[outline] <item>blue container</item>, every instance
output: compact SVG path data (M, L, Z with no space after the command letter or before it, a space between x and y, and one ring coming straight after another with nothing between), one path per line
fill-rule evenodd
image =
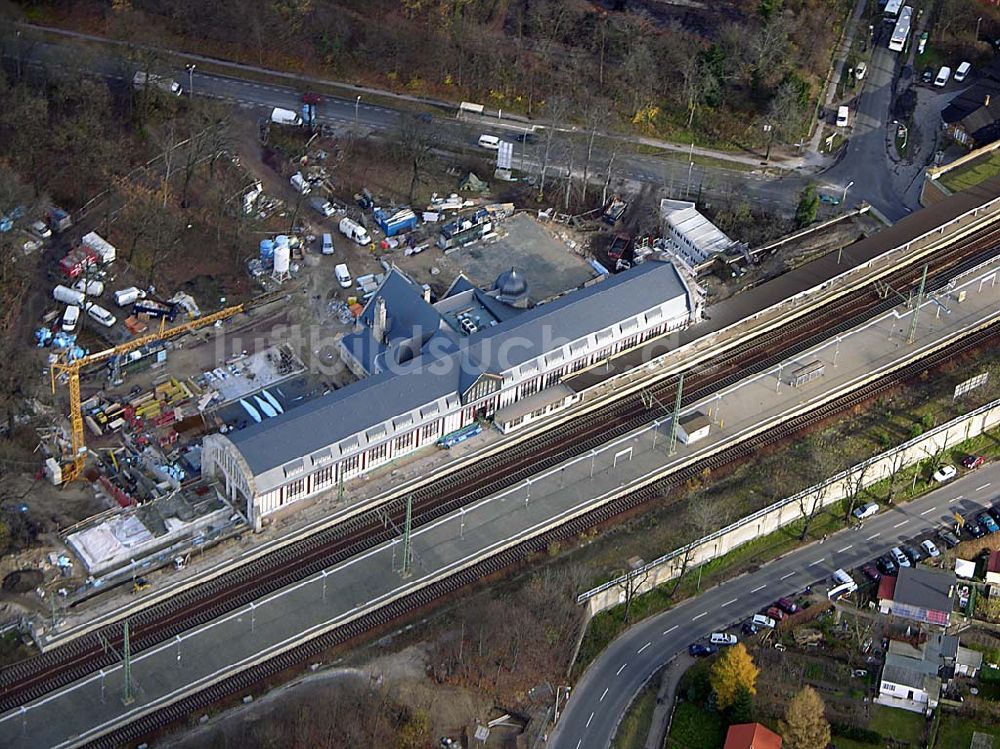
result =
M260 241L260 254L261 260L272 261L274 254L274 241L268 239Z

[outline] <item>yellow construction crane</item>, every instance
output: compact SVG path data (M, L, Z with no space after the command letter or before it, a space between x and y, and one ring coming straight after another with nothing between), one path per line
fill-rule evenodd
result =
M81 403L80 374L84 367L107 361L117 355L123 355L154 342L168 340L213 324L285 296L288 292L261 296L244 304L239 304L169 328L162 328L157 332L144 335L127 342L73 361L56 361L50 366L51 385L54 393L57 379L66 374L69 388L72 453L71 461L61 466L63 483L68 483L80 477L86 462L87 452Z

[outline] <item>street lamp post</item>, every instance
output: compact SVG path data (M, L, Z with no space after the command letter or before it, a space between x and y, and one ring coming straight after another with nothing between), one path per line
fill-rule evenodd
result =
M193 99L193 73L197 65L192 63L185 66L189 76L189 99Z
M846 203L846 199L848 191L852 187L855 182L851 180L845 187L843 193L842 199L842 203Z
M356 99L355 106L355 127L358 123L358 115L359 105L362 97L359 94Z
M978 43L980 33L980 29L982 18L983 17L978 17L977 21L976 30L976 34L975 39Z

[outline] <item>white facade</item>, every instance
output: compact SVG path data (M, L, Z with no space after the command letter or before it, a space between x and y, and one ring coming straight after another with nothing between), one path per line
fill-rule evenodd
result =
M361 428L317 449L313 447L285 463L254 472L255 453L263 452L259 444L248 451L244 435L210 434L203 442L203 469L206 476L215 476L225 487L226 494L236 502L247 502L247 515L259 529L262 518L300 500L335 487L436 442L441 437L558 384L561 378L669 331L683 327L690 321L689 294L655 302L642 312L620 320L574 340L558 342L543 353L497 372L484 371L464 384L458 372L433 374L434 366L447 364L447 359L430 362L413 370L374 382L369 378L332 394L330 402L304 405L284 415L293 419L300 410L305 414L304 423L321 411L326 424L335 419ZM411 400L425 394L428 400L374 423L362 421L370 403L397 400L401 388ZM482 355L487 343L502 351L505 339L476 341L477 353ZM310 427L291 425L291 439ZM568 397L554 399L563 405L574 400ZM492 362L501 359L496 352L488 353ZM275 434L276 445L283 437ZM546 404L546 414L554 410Z

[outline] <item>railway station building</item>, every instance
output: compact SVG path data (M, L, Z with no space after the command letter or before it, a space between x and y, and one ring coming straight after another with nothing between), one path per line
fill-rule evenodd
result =
M423 288L396 269L390 271L360 316L357 327L340 342L342 358L361 380L242 430L205 437L203 449L203 473L218 480L231 500L246 507L248 519L258 530L264 518L303 499L347 482L477 422L494 424L505 433L573 402L577 396L560 384L561 378L698 320L701 302L671 262L651 260L622 273L603 279L542 304L531 306L527 281L515 269L501 274L489 291L477 288L461 275L438 302L431 304Z

